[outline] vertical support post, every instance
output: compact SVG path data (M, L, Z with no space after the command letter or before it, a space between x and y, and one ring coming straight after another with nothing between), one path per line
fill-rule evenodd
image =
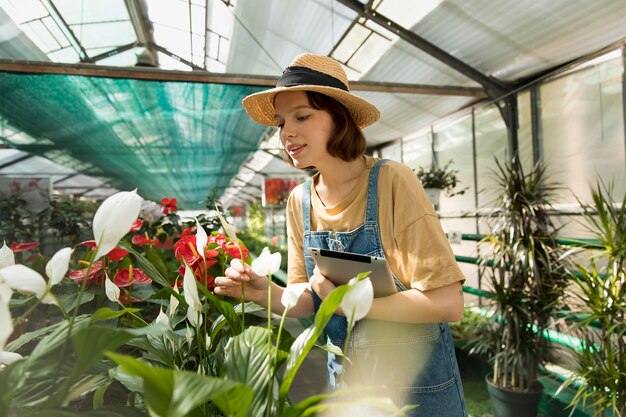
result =
M622 51L622 90L623 112L623 127L624 131L625 153L625 157L624 159L626 163L626 77L623 72L626 70L626 44L622 44L621 53Z
M519 146L518 145L518 117L517 94L514 93L507 96L503 99L504 103L504 108L501 112L507 128L507 139L508 157L511 159L518 155Z
M534 165L543 160L543 138L541 112L541 96L539 86L535 84L530 89L531 113L531 135L532 141L533 163Z
M430 126L431 136L431 166L437 167L439 166L437 153L435 149L436 147L436 133L435 133L433 125Z

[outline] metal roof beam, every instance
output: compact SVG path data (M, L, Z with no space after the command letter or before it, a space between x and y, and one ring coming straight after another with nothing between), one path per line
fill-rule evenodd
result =
M357 0L337 0L342 4L356 12L360 15L376 23L397 35L403 40L425 52L462 74L478 83L485 88L489 97L496 98L501 96L511 89L511 86L495 78L486 75L423 38L386 17L371 9L370 4L366 5Z
M57 24L79 56L82 62L92 62L83 46L72 30L63 18L56 7L51 0L42 0L42 4L46 9L53 20Z
M134 29L137 36L138 44L145 47L150 56L150 65L158 66L158 56L155 49L153 47L154 43L153 27L148 15L147 6L144 0L124 0Z
M164 70L156 68L142 67L118 67L82 64L66 64L0 59L0 71L20 73L74 75L115 78L162 81L174 81L212 83L266 87L275 87L277 77L239 74L220 74L212 73L202 70L186 71ZM364 91L394 93L439 95L470 96L480 98L485 96L485 92L479 88L456 86L442 86L362 81L355 81L351 83L351 91ZM115 50L97 56L101 59L115 53ZM127 45L118 49L125 48L129 49L135 45ZM193 65L181 58L182 62L188 65ZM168 54L177 60L176 56L164 50ZM159 51L164 49L158 46Z

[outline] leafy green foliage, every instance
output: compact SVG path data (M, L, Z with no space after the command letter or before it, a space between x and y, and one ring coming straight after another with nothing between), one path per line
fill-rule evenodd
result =
M621 417L626 415L626 224L626 194L618 205L612 199L612 186L599 182L592 191L593 203L589 205L581 203L591 232L601 243L603 249L590 258L591 265L578 265L578 279L574 280L577 289L572 292L573 305L579 306L575 314L583 319L574 323L575 330L582 341L582 349L575 353L578 366L575 374L563 386L578 383L577 392L570 403L572 407L579 404L590 406L594 411L594 417L605 416L606 409L612 417Z
M458 191L454 191L459 182L457 175L459 171L449 168L453 161L451 159L447 164L442 167L439 167L433 163L428 169L421 166L415 171L418 178L424 188L434 188L444 190L447 196L451 197L455 195L463 195L467 189L467 187Z
M495 201L493 214L488 220L491 232L481 243L483 262L480 270L487 278L491 289L494 317L484 336L475 346L474 351L491 358L493 365L493 382L498 386L521 391L533 391L540 365L549 358L549 346L542 333L552 324L552 317L559 306L568 281L567 266L563 258L565 250L556 241L557 229L550 218L549 210L558 187L546 180L545 166L538 164L526 175L518 159L514 158L503 165L496 160L497 171L494 171L498 182L500 191Z

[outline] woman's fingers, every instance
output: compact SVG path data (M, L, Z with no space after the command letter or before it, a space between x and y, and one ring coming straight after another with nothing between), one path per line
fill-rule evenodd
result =
M215 286L218 287L237 287L241 286L241 282L237 280L234 280L228 277L215 277L214 282Z

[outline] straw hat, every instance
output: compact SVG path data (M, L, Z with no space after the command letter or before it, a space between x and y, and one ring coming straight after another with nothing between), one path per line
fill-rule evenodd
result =
M335 99L346 107L358 127L362 129L370 125L379 119L380 113L376 107L367 101L349 92L349 85L347 77L341 65L329 56L306 53L297 56L285 70L277 82L276 88L250 95L243 99L243 106L250 117L258 123L270 126L276 125L274 102L276 94L288 91L311 91L321 93Z

